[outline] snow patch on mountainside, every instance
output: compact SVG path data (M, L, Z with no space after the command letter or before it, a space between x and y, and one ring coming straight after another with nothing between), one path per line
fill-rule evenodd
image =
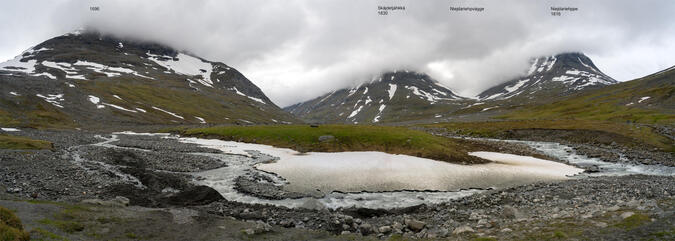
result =
M100 102L100 98L92 95L89 95L88 97L89 101L95 105L99 109L105 108L105 106L104 105L100 105L99 102Z
M173 116L177 118L184 119L184 117L172 112L167 111L163 109L153 106L152 107L153 109L161 111L165 113Z
M358 107L360 108L353 110L355 111L351 111L353 112L347 117L348 119L353 117L355 116L362 110L363 106L364 105L360 106Z
M41 94L36 94L36 96L41 98L45 101L55 106L60 108L64 108L61 103L63 100L64 102L63 94L49 94L46 96L45 96Z
M150 56L150 60L168 69L170 69L178 73L191 76L202 76L196 79L199 83L209 87L213 87L213 82L210 77L213 67L211 63L207 62L195 57L186 54L180 53L176 56L177 60L169 56L154 55L148 52L147 55Z
M238 95L244 96L250 99L263 104L267 104L262 99L249 96L241 92L235 87L234 87L230 90L234 90Z
M117 109L129 112L136 113L138 112L135 110L127 109L121 106L116 105L108 103L102 103L102 105L104 105L112 107L116 109Z
M395 93L397 89L397 85L395 84L389 84L388 95L389 93L389 99L391 100L395 94Z

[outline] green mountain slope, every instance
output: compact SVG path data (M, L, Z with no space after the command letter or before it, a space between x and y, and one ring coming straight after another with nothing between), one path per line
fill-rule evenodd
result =
M213 62L157 44L124 40L93 33L72 33L48 40L30 49L13 59L0 64L0 126L15 126L61 128L149 124L205 124L209 123L252 124L296 123L296 118L282 110L268 99L262 91L237 70L219 62Z
M673 96L675 89L675 68L672 67L666 70L641 78L574 95L562 100L547 104L535 106L528 106L501 117L509 119L582 119L662 124L667 124L671 125L675 123L675 100Z

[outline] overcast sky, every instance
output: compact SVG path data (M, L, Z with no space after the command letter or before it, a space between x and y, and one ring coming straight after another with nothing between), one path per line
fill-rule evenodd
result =
M675 0L618 0L584 1L562 0L423 0L221 0L147 1L89 0L74 1L62 0L39 1L17 0L3 2L0 12L0 60L10 59L24 50L47 39L84 26L118 36L160 42L210 60L223 62L238 69L265 92L278 105L283 106L310 99L335 89L353 86L387 70L406 69L426 72L461 95L470 96L525 72L530 58L569 51L585 52L602 71L622 82L646 75L675 64ZM384 16L377 14L377 6L405 5L405 11L396 11ZM577 12L563 12L561 16L551 16L550 7L577 7ZM451 7L485 7L483 13L448 11ZM99 6L101 11L90 11L91 6Z

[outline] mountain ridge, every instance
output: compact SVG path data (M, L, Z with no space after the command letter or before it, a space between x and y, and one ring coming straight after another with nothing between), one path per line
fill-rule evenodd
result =
M260 89L237 70L221 62L209 61L157 43L124 40L94 32L75 32L49 39L25 51L13 59L0 64L0 100L0 124L59 127L65 127L116 124L164 124L179 123L188 124L221 123L239 124L262 123L290 123L298 120L274 104Z

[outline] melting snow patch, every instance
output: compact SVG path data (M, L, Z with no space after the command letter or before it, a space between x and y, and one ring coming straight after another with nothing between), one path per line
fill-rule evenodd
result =
M101 104L105 105L121 110L134 113L138 113L137 112L136 110L127 109L123 107L116 105L108 103L103 103Z
M646 97L641 97L638 101L638 103L640 103L646 100L652 98L649 96L644 96Z
M530 79L524 79L519 81L515 84L511 86L507 86L503 88L509 93L514 91L518 89L524 85Z
M100 102L100 98L97 97L92 95L89 95L88 97L89 101L96 105L97 108L100 109L105 108L105 106L103 105L97 104Z
M371 100L370 96L367 96L367 98L365 102L365 105L367 105L371 102L373 101Z
M467 106L461 109L471 108L469 107L485 104L482 102L478 102Z
M20 131L19 129L15 128L0 128L2 131L9 132L15 132Z
M89 101L93 103L94 104L98 104L100 102L100 98L97 97L92 95L89 95L88 97Z
M492 109L496 108L499 106L496 106L492 107L488 107L481 110L481 112L482 112Z
M54 68L64 71L66 74L66 78L75 79L79 79L86 80L86 78L82 75L77 75L79 74L77 69L73 68L71 64L67 63L57 63L48 61L44 61L40 63L42 64L42 65L47 67Z
M212 64L192 56L180 53L175 57L179 60L175 60L169 56L165 56L153 55L148 52L147 55L151 56L150 60L168 69L171 69L178 73L186 75L194 76L201 75L203 79L197 79L198 82L204 85L209 87L213 87L213 83L210 77L213 68ZM159 60L163 58L162 57L169 60Z
M353 111L347 118L351 118L358 114L361 110L363 107L364 106L359 106L359 108Z
M195 118L199 120L201 122L199 123L206 124L206 122L204 118L195 116Z
M23 57L24 56L20 55L14 58L14 59L6 61L7 62L0 63L0 69L7 70L5 71L10 71L28 73L32 73L36 70L35 69L36 60L29 60L25 62L20 61Z
M183 119L185 118L181 116L176 114L162 109L154 106L152 106L153 109L158 110L173 116L181 119Z
M123 48L124 47L123 43L119 42L118 45L119 48Z
M73 88L76 86L71 83L67 82L64 83L68 85L68 87Z
M137 74L133 70L125 68L119 67L112 67L92 62L78 60L74 65L79 66L87 66L87 68L95 71L96 72L105 74L108 77L114 77L121 76L120 72L121 73L132 74ZM106 72L108 71L115 71L113 72Z
M16 96L21 96L16 92L12 92L14 91L8 93L11 93L9 94Z
M141 112L146 113L147 111L141 108L137 108L139 107L135 108L137 110Z
M49 94L46 96L40 94L36 94L36 96L41 98L45 100L46 102L50 103L55 106L60 108L64 108L63 107L60 102L63 101L64 101L63 94Z
M389 89L388 91L390 101L393 97L397 89L397 85L393 84L389 84Z
M412 91L413 93L414 94L423 98L425 98L431 103L429 104L433 104L439 100L443 100L448 98L443 98L435 96L430 93L424 92L426 91L421 90L415 86L406 86L404 87Z
M574 69L576 70L570 70L566 71L566 74L573 75L578 75L582 72L581 71Z
M267 104L262 99L249 96L241 92L235 87L233 87L232 90L233 90L239 95L244 96L250 99L263 104Z
M33 76L45 76L51 79L55 79L57 78L53 75L49 73L45 72L41 73L32 75Z
M117 95L114 95L112 96L120 100L124 100L122 98Z
M374 118L372 122L379 122L379 119L383 110L386 108L386 105L382 104L379 108L379 112L378 113Z

